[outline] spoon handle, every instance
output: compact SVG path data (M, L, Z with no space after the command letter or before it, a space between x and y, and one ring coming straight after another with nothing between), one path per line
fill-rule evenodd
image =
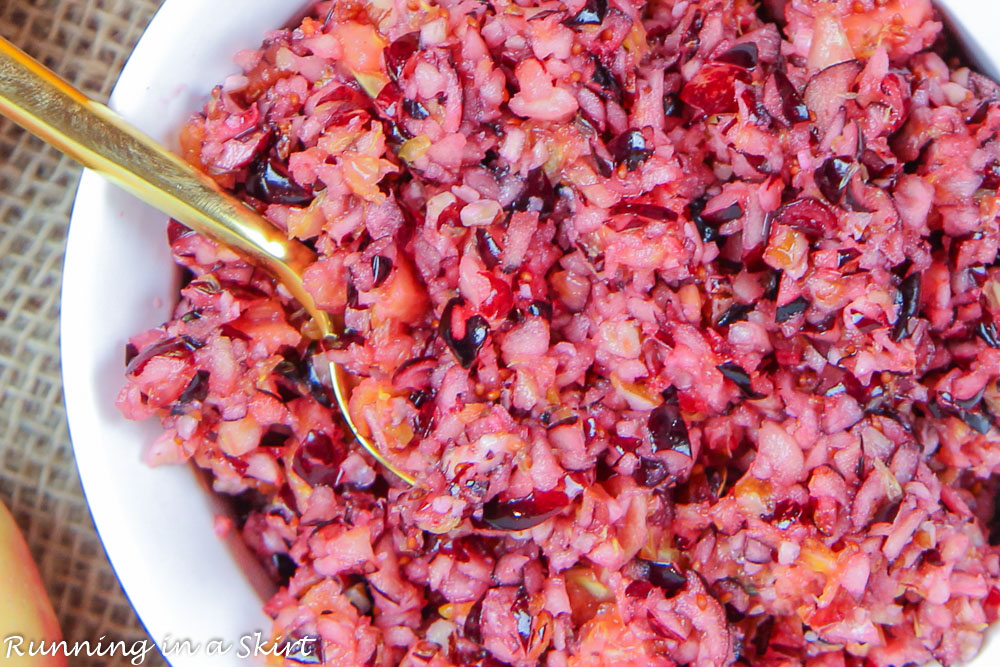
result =
M224 191L211 179L132 126L107 107L92 100L0 36L0 112L66 154L190 228L245 256L250 262L270 272L311 315L321 338L335 334L329 314L319 309L301 281L304 269L315 260L315 253L301 242L292 240L231 194ZM361 431L349 412L348 378L341 367L329 361L330 382L338 405L352 434L372 456L411 487L417 480L393 465Z
M5 39L0 38L0 112L62 152L185 225L246 256L251 262L271 272L316 319L321 328L328 317L316 308L310 295L302 286L301 273L316 255L303 244L287 239L284 234L235 197L223 191L214 181L132 126L105 105L93 101Z

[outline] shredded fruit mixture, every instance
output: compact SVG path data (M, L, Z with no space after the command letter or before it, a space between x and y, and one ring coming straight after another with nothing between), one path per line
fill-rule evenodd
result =
M184 155L319 254L305 278L318 304L343 320L345 333L327 349L302 337L306 315L269 277L174 222L168 231L173 253L187 275L173 321L133 338L119 407L128 418L160 417L165 429L148 454L152 464L194 461L238 507L234 524L281 586L266 606L278 640L311 639L286 664L367 665L726 666L891 667L972 660L1000 607L1000 534L991 534L1000 461L1000 229L1000 87L952 58L929 0L781 0L758 7L746 0L348 0L319 3L299 27L271 32L260 49L237 54L242 73L229 77L181 133ZM376 465L349 437L316 370L328 357L358 377L350 408L383 453L423 483L412 490Z

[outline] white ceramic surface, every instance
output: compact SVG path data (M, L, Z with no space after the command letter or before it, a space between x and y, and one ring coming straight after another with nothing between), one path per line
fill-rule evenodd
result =
M213 532L213 515L221 509L189 467L148 468L142 461L143 448L161 432L155 420L135 424L122 418L112 404L122 384L124 346L129 336L165 321L175 298L175 272L165 239L165 217L87 172L83 175L72 218L64 277L61 327L65 396L72 439L84 488L100 535L117 574L144 624L157 642L189 639L202 645L194 654L167 655L174 667L221 666L247 663L238 658L241 638L256 631L267 632L270 623L260 609L267 585L238 543L220 541ZM192 111L200 108L210 88L234 70L232 57L239 49L257 47L268 29L285 24L304 3L283 0L167 0L140 42L117 84L110 105L153 137L173 146L177 129ZM996 76L1000 59L1000 42L993 35L1000 22L1000 4L993 0L949 0L946 4L963 18L969 35L979 44L972 49L985 69ZM1000 643L994 640L972 666L991 667L1000 664ZM203 649L211 638L233 643L233 648L223 657L209 657Z

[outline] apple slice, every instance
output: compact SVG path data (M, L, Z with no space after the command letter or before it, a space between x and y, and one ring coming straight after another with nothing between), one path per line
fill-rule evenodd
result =
M50 655L30 657L27 650L29 644L44 641L46 648L61 639L61 633L55 614L27 545L13 519L4 505L0 502L0 598L3 602L0 606L0 662L11 667L62 667L68 664L64 651L54 656Z

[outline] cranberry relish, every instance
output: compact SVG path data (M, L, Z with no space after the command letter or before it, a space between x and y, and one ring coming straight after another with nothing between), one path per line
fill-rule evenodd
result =
M188 274L173 321L135 337L119 406L129 418L160 417L165 429L148 454L152 463L195 462L240 507L237 528L282 585L266 606L279 638L318 638L319 651L287 658L288 665L637 665L877 667L971 660L1000 607L1000 532L992 528L1000 457L1000 267L997 260L1000 169L1000 88L950 59L929 0L779 0L760 10L745 0L383 1L319 4L298 28L271 32L260 49L237 55L242 73L229 77L181 133L184 154L320 256L305 278L319 305L343 319L346 334L328 351L301 337L305 315L268 277L175 223L169 231L174 256ZM359 377L350 408L387 456L425 484L408 490L368 459L347 434L312 363L327 356ZM379 92L371 101L355 80Z

